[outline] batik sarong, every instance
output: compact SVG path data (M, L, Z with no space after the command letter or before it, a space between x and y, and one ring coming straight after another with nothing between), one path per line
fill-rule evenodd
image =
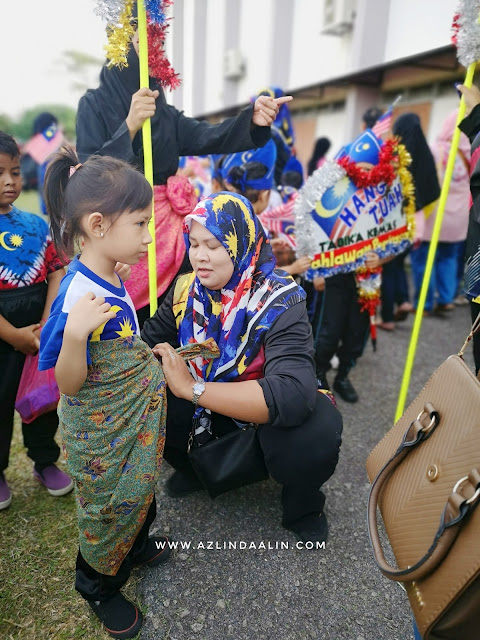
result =
M87 379L76 396L61 395L58 411L65 455L69 474L75 482L76 492L80 551L86 562L101 574L115 575L136 538L144 522L153 497L161 466L165 437L166 411L166 384L161 366L147 345L137 336L125 338L88 343L93 364L88 367ZM185 360L202 355L207 358L218 357L218 348L212 339L206 343L186 346L177 351Z

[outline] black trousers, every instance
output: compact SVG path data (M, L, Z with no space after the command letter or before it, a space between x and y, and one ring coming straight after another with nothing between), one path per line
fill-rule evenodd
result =
M323 297L320 328L317 332L316 345L316 364L317 372L326 373L330 368L330 361L336 353L339 359L339 373L346 375L355 364L357 359L362 355L369 333L369 317L368 312L359 310L358 295L354 274L340 274L327 278Z
M283 524L291 523L308 514L322 511L325 498L319 489L333 473L337 464L341 442L342 418L338 411L324 394L318 393L314 411L304 423L295 427L273 427L267 424L260 427L258 435L269 474L282 485ZM192 471L187 454L187 445L190 432L193 409L192 403L175 397L167 390L168 405L164 457L176 470ZM238 428L232 419L213 413L212 420L212 432L217 437Z
M130 550L115 576L106 575L98 572L89 565L83 557L79 550L77 555L75 588L82 596L85 600L94 601L103 601L107 600L117 593L127 581L137 558L141 558L147 549L149 528L156 518L156 500L154 496L146 517L146 519L138 535Z
M25 355L13 349L0 353L0 473L8 467L10 447L13 433L14 411L15 401L25 359ZM28 456L34 461L37 469L41 470L48 465L57 461L60 450L54 439L55 434L58 427L58 419L56 410L40 416L29 424L22 423L23 437Z

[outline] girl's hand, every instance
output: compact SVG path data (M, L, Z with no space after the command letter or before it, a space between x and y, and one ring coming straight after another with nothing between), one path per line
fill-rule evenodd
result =
M23 353L24 354L29 354L33 355L37 354L40 346L39 336L34 333L40 328L40 324L33 324L28 326L16 329L11 341L10 342L14 349Z
M313 280L313 285L315 290L320 292L324 290L325 288L325 278L322 276L315 276Z
M159 95L159 91L146 88L142 88L133 94L130 109L126 119L127 126L132 140L136 134L142 127L146 119L152 117L155 113L156 107L155 102Z
M192 401L192 389L195 382L188 369L186 362L174 350L168 343L159 343L153 347L153 354L162 361L162 366L167 384L171 391L176 397Z
M276 99L262 95L257 98L254 105L254 109L252 119L252 123L258 126L270 126L274 120L279 111L279 106L284 103L288 102L292 100L292 96L284 96Z
M375 269L380 266L381 262L379 257L377 253L375 251L371 251L366 254L366 258L365 265L368 269Z
M311 265L311 259L307 256L303 256L294 261L290 266L290 274L295 275L303 273L309 269Z
M116 317L116 312L111 310L111 305L105 302L104 297L96 297L93 292L89 292L78 300L69 312L65 328L65 334L77 339L87 340L89 335L96 329L110 320Z
M121 279L124 282L128 280L131 276L132 270L130 265L117 262L115 266L114 270Z
M473 108L479 104L480 104L480 90L473 84L471 88L461 84L457 84L457 88L462 94L464 98L466 106L466 115L469 115Z

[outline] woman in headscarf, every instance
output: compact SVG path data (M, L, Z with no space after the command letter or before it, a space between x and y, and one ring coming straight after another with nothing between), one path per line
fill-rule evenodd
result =
M448 311L455 308L454 300L458 292L463 275L463 267L467 232L470 197L469 172L470 154L470 144L467 136L461 133L445 209L425 306L426 310L433 310L436 294L437 296L435 311ZM432 149L436 163L439 179L443 181L457 117L457 110L447 116ZM436 216L436 209L426 218L421 239L421 244L417 251L418 260L416 278L417 292L421 285Z
M312 154L308 162L307 168L308 176L310 176L316 169L320 167L325 163L326 159L326 155L331 145L331 143L329 139L325 137L321 137L316 140L315 146Z
M157 245L157 287L160 301L185 260L185 249L182 236L183 217L192 211L197 201L194 188L184 176L175 176L180 156L227 153L263 146L270 138L270 126L283 103L291 99L288 95L276 100L267 96L260 97L236 117L229 118L217 125L187 117L166 102L160 80L150 78L150 87L139 89L138 37L135 33L127 58L128 66L124 68L104 66L100 75L100 86L94 90L88 90L79 103L77 115L77 152L82 163L92 154L112 156L126 161L143 171L143 153L141 127L147 118L151 117L155 218ZM149 317L148 265L146 257L132 268L132 275L126 285L136 308L140 325Z
M398 137L411 156L412 160L409 170L413 181L417 214L416 219L421 223L423 219L423 213L428 214L432 209L440 194L440 188L434 158L423 132L418 114L412 113L405 113L398 117L393 126L393 134ZM386 330L392 330L396 327L394 321L404 321L413 308L409 298L408 285L404 267L405 252L384 265L382 276L382 321L379 326ZM410 254L416 289L415 299L417 300L423 274L415 277L421 270L421 256L417 250L412 250ZM394 313L395 303L398 307ZM417 282L420 277L420 285Z
M157 313L145 325L141 336L161 358L168 386L167 435L165 457L176 471L167 482L167 492L175 498L204 488L195 474L187 456L187 446L194 419L197 426L195 436L200 442L229 433L248 423L259 424L258 437L269 474L282 485L283 526L293 531L304 541L324 541L327 535L327 523L323 509L325 497L320 488L333 473L337 462L342 424L340 415L328 398L317 391L312 336L305 304L305 293L290 276L275 267L275 260L264 232L247 199L237 194L222 191L199 203L192 214L185 218L185 240L194 271L179 278ZM202 342L213 337L220 350L220 357L210 364L199 358L187 368L174 356L172 347Z

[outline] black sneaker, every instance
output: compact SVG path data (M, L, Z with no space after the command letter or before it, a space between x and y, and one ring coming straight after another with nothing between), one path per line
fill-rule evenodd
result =
M197 491L203 490L204 488L197 476L192 472L182 471L176 470L168 480L165 485L167 495L176 498L185 496Z
M341 377L338 374L335 379L333 387L334 391L338 393L345 402L354 403L358 402L358 394L349 380L347 376Z
M328 524L326 516L324 512L319 513L321 514L316 513L305 516L291 524L283 526L297 535L299 539L305 543L322 543L327 541L328 537Z
M93 611L102 623L111 637L119 639L123 639L134 638L139 632L143 623L143 615L139 609L118 591L113 597L105 601L87 601Z
M167 561L172 556L172 550L169 544L169 538L162 536L154 536L149 537L146 550L141 555L132 557L133 566L142 566L155 567Z
M330 391L330 388L327 377L326 372L317 372L317 385L319 389L322 389L326 391Z

